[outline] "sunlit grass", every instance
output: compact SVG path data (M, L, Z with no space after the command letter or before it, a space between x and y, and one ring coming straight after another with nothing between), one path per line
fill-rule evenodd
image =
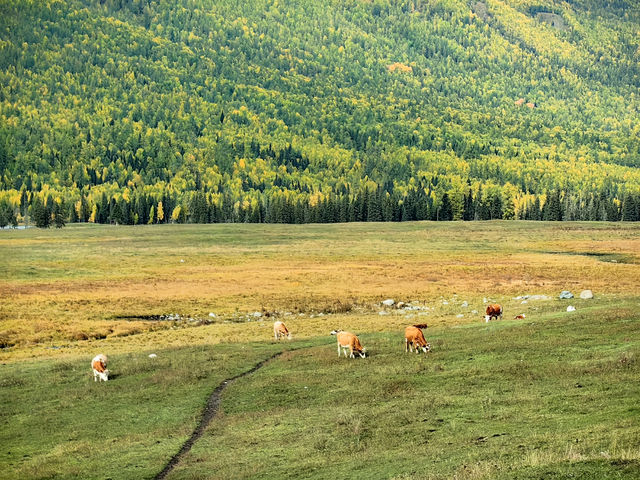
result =
M387 297L433 303L456 294L475 301L488 297L502 301L527 293L542 293L556 296L560 290L591 288L598 295L623 295L633 291L640 282L637 263L640 257L640 228L635 224L494 222L444 223L421 222L401 224L285 225L177 225L121 227L76 224L60 230L0 231L0 293L3 299L0 322L0 345L15 346L0 353L3 358L20 357L28 346L29 356L42 345L69 345L79 340L121 337L170 327L169 323L122 320L122 316L176 314L207 318L210 312L226 318L256 311L307 313L333 310L336 304L375 309L372 305ZM456 320L443 312L443 319Z
M423 222L406 224L288 225L172 225L145 227L75 225L59 230L0 231L0 401L2 408L0 478L153 478L193 431L207 397L220 382L285 349L293 349L225 390L221 414L170 478L523 478L563 478L570 473L585 478L633 478L640 465L638 419L639 297L640 225L503 222L437 224ZM333 337L327 334L336 327L357 333L371 356L363 360L338 359ZM404 325L427 322L426 336L435 349L427 356L404 355L402 336ZM88 362L99 351L109 355L113 377L106 385L93 383ZM504 304L504 321L485 324L481 316L487 299ZM276 344L272 339L273 318L284 319L295 340ZM592 288L595 299L560 301L556 295L567 288L575 294ZM379 305L384 298L413 303L420 309L407 310ZM180 322L122 318L180 313ZM525 294L549 294L550 300L521 300ZM526 321L512 319L524 312Z

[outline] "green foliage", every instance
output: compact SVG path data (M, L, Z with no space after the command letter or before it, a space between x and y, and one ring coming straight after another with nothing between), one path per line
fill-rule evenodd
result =
M618 220L624 194L640 194L640 130L634 105L640 83L637 32L639 12L631 0L569 2L521 0L485 3L486 15L476 16L466 0L374 2L300 1L284 6L259 0L245 2L193 0L162 2L72 0L68 2L0 0L0 193L48 191L69 205L67 221L134 224L154 222L171 222L178 206L177 222L228 222L391 221L436 218L447 193L455 219L535 217L532 206L558 190L567 207L561 219L581 218L580 204L591 204L596 219ZM566 28L556 29L534 19L539 12L560 15Z
M48 205L45 205L43 201L36 195L31 205L31 216L36 226L40 228L49 228L51 224L51 212Z

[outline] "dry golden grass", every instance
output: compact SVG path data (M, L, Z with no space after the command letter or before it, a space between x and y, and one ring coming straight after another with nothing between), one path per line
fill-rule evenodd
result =
M138 227L73 225L61 230L0 231L0 344L4 344L0 359L7 360L97 348L96 344L126 349L155 344L216 343L222 341L245 341L247 334L268 340L271 335L271 319L238 323L246 313L257 311L294 314L283 318L300 335L313 337L340 323L340 328L379 330L399 328L406 320L400 315L379 316L375 304L388 297L438 307L426 317L426 322L445 323L471 321L469 314L459 320L454 304L445 309L440 299L467 299L479 311L485 296L527 311L532 305L520 307L511 297L524 294L547 294L555 297L562 290L592 289L598 296L635 294L640 284L640 226L632 224L495 222L447 223L418 222L402 224L288 225L177 225ZM210 311L219 315L214 324L192 328L167 322L126 320L118 317L175 313L207 320ZM320 312L338 312L330 317L309 317Z

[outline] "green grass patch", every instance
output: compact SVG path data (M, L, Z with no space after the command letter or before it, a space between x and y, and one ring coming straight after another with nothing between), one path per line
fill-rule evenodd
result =
M361 339L372 355L364 360L339 359L332 340L319 347L287 353L251 376L238 380L224 392L222 414L169 479L242 478L563 478L570 474L580 478L636 478L640 464L639 427L640 317L628 305L530 322L500 322L426 331L435 350L426 356L403 353L402 339L397 333L361 334Z
M286 347L282 345L264 343L260 344L225 344L207 347L154 350L158 358L150 359L147 351L133 354L110 356L109 368L113 375L107 383L95 383L89 366L91 357L65 360L0 365L0 420L0 479L30 478L67 478L100 479L151 478L158 473L194 430L209 395L222 381L250 369L255 364Z

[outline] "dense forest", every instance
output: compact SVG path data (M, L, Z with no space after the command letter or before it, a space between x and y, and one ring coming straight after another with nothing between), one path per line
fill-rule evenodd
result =
M640 8L636 0L289 0L0 0L0 224L63 225L67 222L142 224L170 222L316 222L495 219L640 221Z

